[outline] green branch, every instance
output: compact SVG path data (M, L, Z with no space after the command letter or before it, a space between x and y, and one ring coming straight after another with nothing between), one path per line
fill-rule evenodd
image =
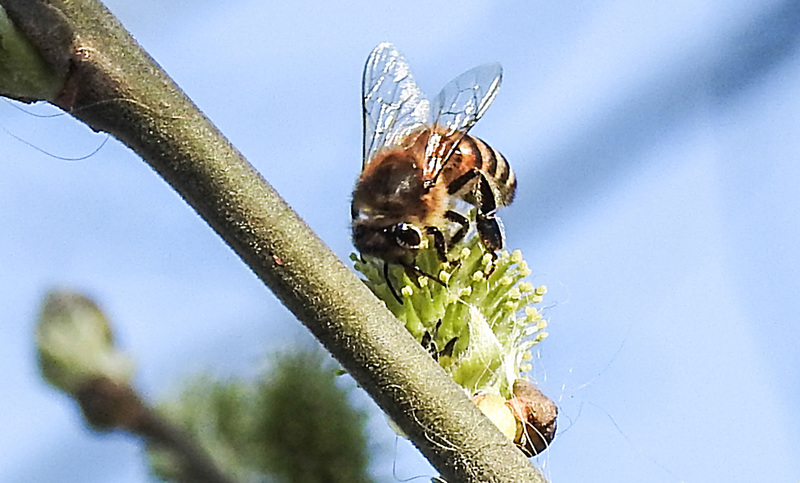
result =
M305 324L449 481L545 481L527 459L480 411L352 271L337 258L195 106L102 5L94 0L0 0L10 19L38 51L63 87L52 102L98 131L108 132L130 147L161 175L207 222L280 299ZM18 94L9 86L0 86L0 93L30 101L30 93Z

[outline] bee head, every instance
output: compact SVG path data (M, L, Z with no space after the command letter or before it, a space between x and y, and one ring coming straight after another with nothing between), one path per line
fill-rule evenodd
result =
M406 222L396 223L384 227L355 222L353 228L353 243L361 253L378 257L390 262L400 262L405 260L412 251L420 248L423 238L421 230L414 225Z

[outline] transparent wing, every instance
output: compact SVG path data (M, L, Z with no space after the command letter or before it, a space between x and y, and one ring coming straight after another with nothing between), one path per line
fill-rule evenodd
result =
M428 124L430 117L430 103L420 91L413 77L407 61L393 45L388 43L381 43L371 53L365 66L362 89L363 129L363 167L381 147L399 143L412 131L422 125Z
M438 173L450 157L453 151L457 148L458 142L482 116L496 97L502 80L502 68L499 63L488 63L476 67L460 75L448 83L444 87L432 102L432 106L434 115L433 124L445 128L442 136L431 136L426 149L428 160L427 168L433 173ZM449 138L456 134L456 143L443 143L442 140Z

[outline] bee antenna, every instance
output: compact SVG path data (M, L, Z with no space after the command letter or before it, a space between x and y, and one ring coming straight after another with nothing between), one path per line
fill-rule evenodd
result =
M410 276L415 274L419 276L423 276L439 284L446 288L446 284L437 278L425 272L416 265L407 264L402 264L403 267ZM404 303L402 299L392 283L389 273L389 263L384 261L383 272L384 278L391 293L399 304L403 305Z
M402 305L404 304L403 301L397 292L392 284L391 280L389 276L389 263L384 261L383 274L390 291L397 301L399 303Z
M403 265L407 272L421 276L423 276L439 284L444 287L446 287L446 284L437 278L425 272L416 265Z

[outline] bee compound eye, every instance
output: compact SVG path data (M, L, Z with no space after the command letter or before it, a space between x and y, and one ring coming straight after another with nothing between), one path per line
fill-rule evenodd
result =
M420 230L414 225L407 223L401 223L395 226L393 232L397 243L402 247L407 248L417 248L421 245L422 237Z

